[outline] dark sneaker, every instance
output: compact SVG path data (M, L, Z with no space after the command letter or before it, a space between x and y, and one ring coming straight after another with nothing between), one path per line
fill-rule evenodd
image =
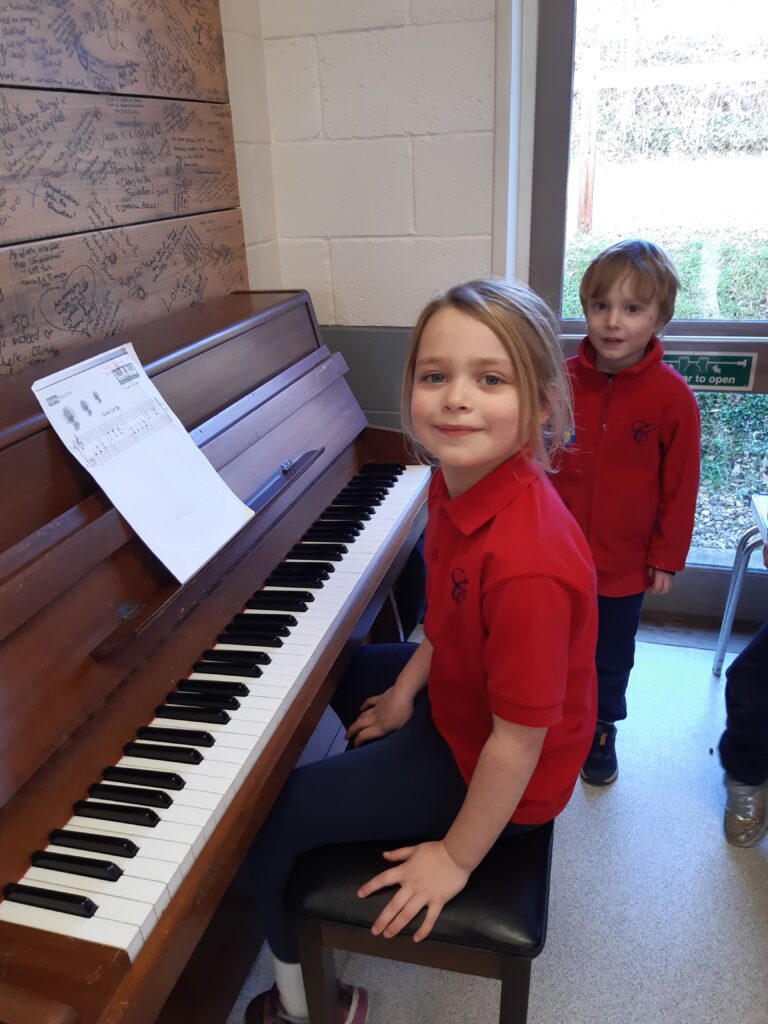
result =
M297 1018L286 1013L280 1002L277 986L273 985L271 989L262 993L249 1003L245 1011L244 1024L309 1024L309 1018ZM368 996L366 990L337 981L338 1007L336 1021L340 1024L366 1024L368 1017Z
M610 723L602 722L598 720L591 748L580 773L582 779L589 784L595 786L606 786L615 781L618 775L618 766L615 748L616 726Z

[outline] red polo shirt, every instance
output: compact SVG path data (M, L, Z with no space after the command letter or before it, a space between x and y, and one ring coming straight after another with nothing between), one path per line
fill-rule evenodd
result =
M425 634L434 647L428 686L432 714L436 727L450 747L461 773L468 783L492 728L492 714L524 726L548 728L539 761L511 821L535 825L555 817L566 805L592 740L596 714L595 648L597 623L595 574L589 549L582 533L541 469L519 453L458 497L450 500L440 470L434 475L430 489L425 553L428 571Z

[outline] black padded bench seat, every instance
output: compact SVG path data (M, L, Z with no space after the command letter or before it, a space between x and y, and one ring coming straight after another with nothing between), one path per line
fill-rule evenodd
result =
M292 874L286 898L296 918L301 962L312 1024L333 1024L330 1013L336 978L331 952L334 948L502 980L500 1024L526 1024L531 960L542 951L546 935L553 828L551 822L529 833L498 842L471 876L467 887L444 908L429 938L416 944L410 938L424 915L419 915L403 934L390 940L372 936L369 928L390 897L391 889L360 900L355 894L360 885L387 867L381 851L397 848L397 843L349 843L315 849L299 858Z

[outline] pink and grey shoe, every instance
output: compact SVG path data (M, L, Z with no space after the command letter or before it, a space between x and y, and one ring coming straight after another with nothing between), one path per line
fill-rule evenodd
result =
M309 1018L298 1018L288 1014L283 1008L280 1002L277 986L273 985L271 989L260 994L247 1006L245 1013L244 1024L309 1024ZM368 995L365 989L337 981L338 1005L337 1024L367 1024L368 1016Z

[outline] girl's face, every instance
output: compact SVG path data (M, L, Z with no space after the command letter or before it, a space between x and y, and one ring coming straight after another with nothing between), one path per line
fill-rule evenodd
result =
M525 441L519 437L520 397L509 355L499 339L489 327L456 308L446 307L435 313L423 328L416 356L411 411L413 428L419 443L439 461L449 494L454 497L466 490L519 450Z

